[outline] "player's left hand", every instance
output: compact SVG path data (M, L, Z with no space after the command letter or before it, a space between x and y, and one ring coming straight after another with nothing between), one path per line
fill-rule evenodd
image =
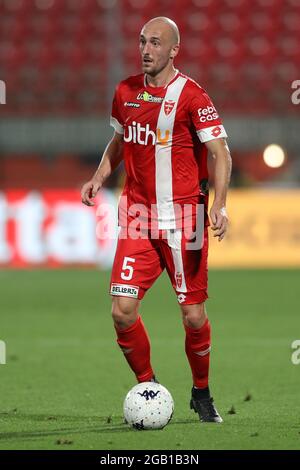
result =
M211 224L211 228L214 232L214 237L218 237L218 241L220 242L224 237L227 230L228 222L228 218L225 206L221 206L217 204L214 203L211 208L210 213Z

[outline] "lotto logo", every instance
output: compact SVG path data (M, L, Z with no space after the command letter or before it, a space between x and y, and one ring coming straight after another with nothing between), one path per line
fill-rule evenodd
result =
M181 294L177 296L177 299L179 303L183 303L185 301L186 297L184 294Z
M221 132L221 128L218 126L214 128L211 132L211 133L214 137L218 137L219 136Z
M198 109L199 120L203 123L208 121L212 121L218 118L219 117L217 112L214 106L206 106L208 107Z

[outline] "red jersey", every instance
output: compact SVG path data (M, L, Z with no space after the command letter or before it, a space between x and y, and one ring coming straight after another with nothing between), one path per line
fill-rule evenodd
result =
M124 135L124 153L123 157L127 176L123 194L127 199L128 207L134 204L143 204L152 215L154 206L159 229L176 229L175 205L179 205L200 203L200 196L207 206L207 149L204 143L214 139L227 137L225 130L214 106L205 91L193 80L177 71L176 76L164 87L153 87L148 85L144 74L130 77L119 84L116 89L112 109L111 124L116 132Z

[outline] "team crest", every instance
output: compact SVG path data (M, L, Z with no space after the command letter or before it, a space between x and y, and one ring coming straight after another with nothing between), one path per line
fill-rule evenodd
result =
M177 288L181 288L182 284L182 273L178 272L176 272L175 276Z
M175 105L175 101L171 100L168 100L164 102L164 111L167 116L171 113Z

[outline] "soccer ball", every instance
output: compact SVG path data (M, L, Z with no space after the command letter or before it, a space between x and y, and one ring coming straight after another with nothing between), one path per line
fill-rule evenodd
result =
M152 382L144 382L136 385L128 392L125 398L123 407L124 417L125 421L132 427L138 430L161 429L168 424L172 417L174 409L174 401L169 391L165 387L158 383Z

